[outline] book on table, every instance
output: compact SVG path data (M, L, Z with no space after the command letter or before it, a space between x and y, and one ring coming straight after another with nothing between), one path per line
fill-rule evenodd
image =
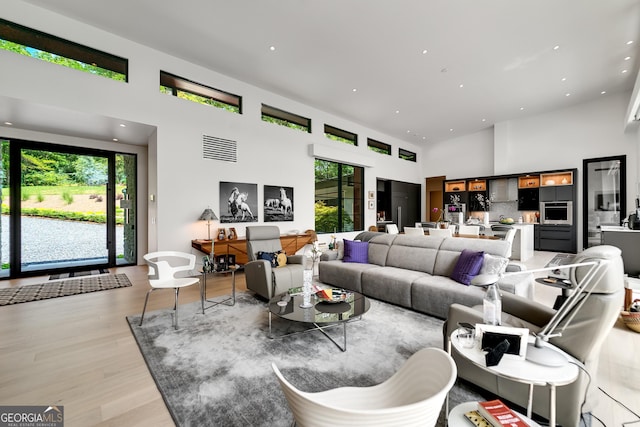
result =
M478 402L478 412L495 427L529 427L529 424L525 422L522 418L498 399L482 402Z

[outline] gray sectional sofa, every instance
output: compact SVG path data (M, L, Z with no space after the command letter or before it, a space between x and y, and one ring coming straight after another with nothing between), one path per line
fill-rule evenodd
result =
M374 232L363 232L356 236L355 240L368 241L368 263L342 262L337 251L331 251L323 255L319 264L319 281L330 285L356 291L373 298L408 308L440 318L446 319L450 304L457 303L470 306L481 304L484 294L484 288L465 285L452 280L450 276L462 251L466 249L484 252L491 262L508 259L510 244L501 240L476 239L453 237L442 238L438 237L394 235ZM531 274L524 273L503 278L499 281L500 290L529 298L533 298L533 278ZM520 270L519 266L507 265L507 271Z

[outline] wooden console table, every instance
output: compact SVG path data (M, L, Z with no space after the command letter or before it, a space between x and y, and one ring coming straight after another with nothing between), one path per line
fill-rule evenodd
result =
M246 250L246 238L239 238L232 240L212 240L214 241L196 239L191 242L192 248L196 249L207 254L211 254L212 246L212 242L215 251L215 255L232 254L236 256L236 263L241 265L248 263L248 256ZM310 234L293 234L289 235L280 235L282 249L288 255L292 255L306 245L313 242L313 236Z

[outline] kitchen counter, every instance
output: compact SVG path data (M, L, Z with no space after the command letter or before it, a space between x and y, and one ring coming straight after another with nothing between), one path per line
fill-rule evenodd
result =
M534 227L532 227L538 223L524 223L503 224L491 221L489 225L508 225L517 230L512 244L511 259L525 261L532 257L534 253Z

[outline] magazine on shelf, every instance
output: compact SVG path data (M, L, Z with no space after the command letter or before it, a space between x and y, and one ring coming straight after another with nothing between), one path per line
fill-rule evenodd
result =
M487 401L478 403L478 412L495 427L502 427L506 426L511 427L529 427L529 424L522 420L522 418L509 408L500 400L496 399L496 400Z

